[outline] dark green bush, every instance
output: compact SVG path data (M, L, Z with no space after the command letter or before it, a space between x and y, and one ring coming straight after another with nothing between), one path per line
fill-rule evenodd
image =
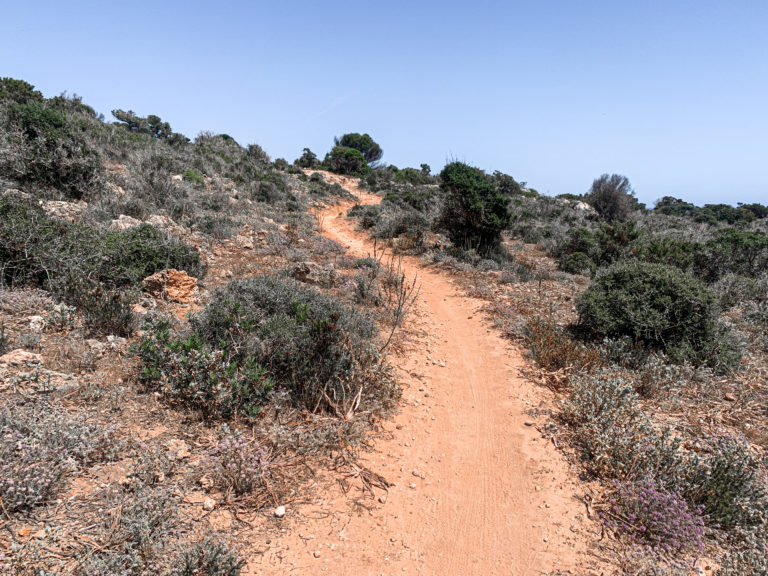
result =
M79 199L92 193L100 187L103 179L103 172L100 155L91 144L89 135L94 119L87 119L81 114L68 113L50 105L47 101L31 98L21 103L11 104L8 108L6 129L9 149L0 163L0 173L20 183L46 188L52 188L70 198Z
M381 361L374 345L376 329L372 321L335 299L291 281L276 278L262 277L235 281L214 295L211 302L192 322L195 331L210 345L223 349L228 356L236 360L252 355L265 367L278 386L289 390L295 402L312 410L335 410L360 392L362 405L389 404L391 391L374 375Z
M726 342L727 338L718 322L718 308L716 296L696 279L674 267L638 262L620 262L599 273L577 302L581 330L589 337L599 339L627 336L652 348L662 350L675 360L717 366L721 369L735 368L739 360L729 357ZM721 365L724 358L728 358L728 366Z
M370 171L369 167L362 152L353 148L345 147L336 145L325 157L323 164L330 171L340 174L348 175L363 176Z
M749 277L753 277L768 268L768 237L761 233L747 231L736 228L728 228L719 232L717 236L703 245L695 256L695 267L697 274L709 282L713 282L729 272Z
M483 252L499 244L502 230L509 224L510 219L507 207L510 199L499 192L490 178L481 170L460 162L452 162L445 167L440 174L441 188L449 193L442 216L441 223L448 233L453 243L458 247Z
M372 165L379 161L383 155L383 151L379 145L368 134L348 133L339 138L334 138L335 146L339 147L350 148L359 151L362 155L366 164Z
M273 387L273 382L252 355L241 354L239 358L233 359L224 351L208 346L198 334L193 333L185 336L173 337L168 324L161 322L151 327L138 345L131 348L131 354L143 360L138 379L149 389L157 391L173 404L189 406L200 411L207 417L232 418L238 415L253 416L259 413L267 395Z
M390 407L398 392L386 375L376 346L376 328L372 321L337 300L289 280L263 277L237 280L214 294L209 305L191 320L191 333L172 337L167 325L156 326L134 352L144 361L140 377L148 387L159 390L173 401L193 406L208 415L228 418L238 414L250 415L258 411L273 388L287 391L293 402L310 410L342 414L356 406L366 410L378 410Z

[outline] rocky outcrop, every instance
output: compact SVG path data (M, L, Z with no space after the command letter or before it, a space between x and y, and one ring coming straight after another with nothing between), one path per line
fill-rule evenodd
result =
M193 302L197 281L194 277L189 276L186 272L173 269L169 269L154 274L146 278L142 282L143 290L148 294L154 298L179 303L188 304Z

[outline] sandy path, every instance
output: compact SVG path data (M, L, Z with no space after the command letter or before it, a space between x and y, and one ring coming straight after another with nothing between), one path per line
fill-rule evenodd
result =
M389 359L397 366L404 386L403 406L393 421L391 438L377 441L375 453L364 455L365 464L394 483L385 502L372 502L373 509L351 512L349 499L330 496L316 508L325 512L315 519L309 507L296 512L295 526L284 533L253 568L264 575L273 573L374 575L407 573L429 575L533 575L569 569L575 574L587 573L582 534L585 529L584 509L573 497L577 490L562 455L531 426L526 410L547 402L546 393L517 375L523 359L489 325L481 311L483 302L463 296L445 273L427 267L415 258L404 258L404 270L409 277L417 275L422 288L417 310L409 318L409 331L423 334L405 352ZM336 206L321 215L323 233L349 247L351 255L366 256L372 251L372 241L354 229L355 223L344 218L348 206ZM376 203L380 198L358 191L350 179L342 184L360 197L360 203Z

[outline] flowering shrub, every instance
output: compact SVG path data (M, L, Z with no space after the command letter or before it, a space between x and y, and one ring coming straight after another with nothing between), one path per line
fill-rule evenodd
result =
M703 546L704 525L700 509L691 509L681 496L651 479L645 479L638 481L616 481L616 493L611 499L611 510L602 514L606 525L645 548L645 551L660 558L673 561L688 552L700 552Z
M75 468L74 462L67 457L66 449L50 449L14 430L4 427L0 433L0 497L6 510L12 512L42 503L54 497L65 483L67 475Z
M235 494L240 495L252 492L261 487L263 483L263 476L269 464L266 450L240 433L232 433L225 427L219 440L210 452L210 462L212 463L215 480L222 490L232 490Z

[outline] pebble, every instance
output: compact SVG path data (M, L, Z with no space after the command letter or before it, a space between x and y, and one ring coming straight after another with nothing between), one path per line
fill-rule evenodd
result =
M534 425L534 422L530 420L528 420L524 422L524 425L530 427Z
M212 511L215 507L215 502L212 498L208 497L206 497L203 501L202 506L203 510L208 511Z
M286 513L286 507L281 505L281 506L276 507L273 512L273 513L276 518L280 518L284 517Z

